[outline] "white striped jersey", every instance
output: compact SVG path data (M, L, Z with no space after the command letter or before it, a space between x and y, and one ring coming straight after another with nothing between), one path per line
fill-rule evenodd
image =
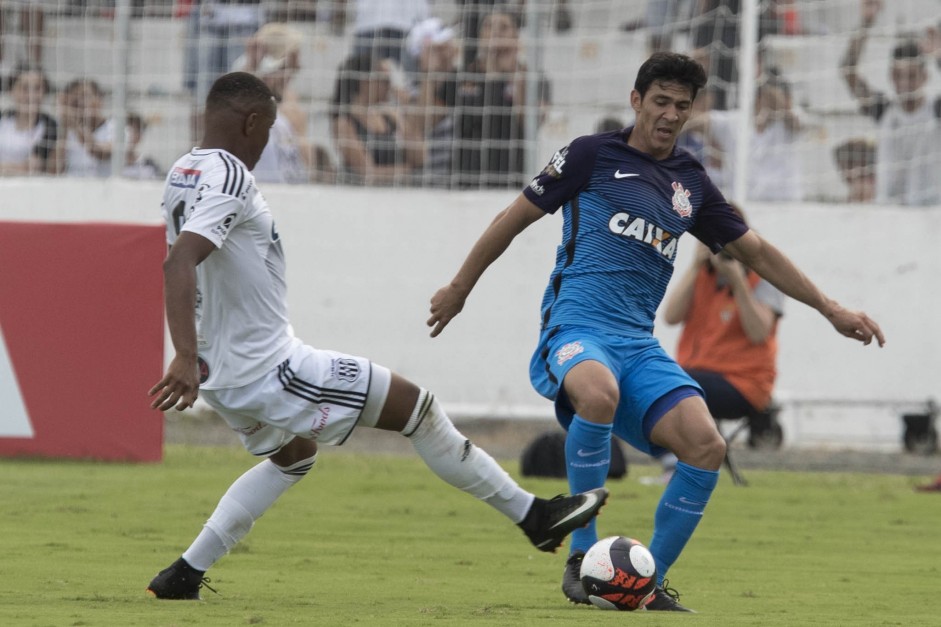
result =
M197 267L197 302L195 311L201 374L201 389L235 388L257 380L288 357L294 336L287 317L285 263L280 238L267 203L257 188L253 176L238 158L224 150L196 148L180 158L169 171L165 186L162 209L167 228L167 241L171 247L181 231L189 231L209 239L218 248Z

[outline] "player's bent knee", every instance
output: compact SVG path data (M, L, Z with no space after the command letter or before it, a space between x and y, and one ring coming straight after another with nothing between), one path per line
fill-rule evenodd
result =
M608 424L613 422L619 400L617 389L609 389L598 387L579 394L575 397L570 396L577 414L584 419L595 423Z
M715 470L719 469L725 457L727 450L727 444L720 434L717 433L712 436L703 439L695 444L690 452L685 455L677 455L681 460L694 466L711 470Z
M437 408L437 402L433 394L423 388L420 388L416 402L405 425L400 432L407 437L413 436L419 428L429 416L435 413L432 409ZM436 412L443 414L444 412Z
M295 437L275 453L268 457L278 468L289 467L304 460L315 458L318 450L316 441L299 437Z
M720 466L727 453L727 441L720 435L717 437L713 437L706 446L707 454L711 461Z
M275 467L289 479L294 481L298 481L306 475L313 467L316 462L317 456L316 451L312 456L298 461L286 466L280 465L271 460Z
M681 462L697 467L716 471L721 465L726 455L727 443L718 431L697 433L695 437L680 438L667 445Z

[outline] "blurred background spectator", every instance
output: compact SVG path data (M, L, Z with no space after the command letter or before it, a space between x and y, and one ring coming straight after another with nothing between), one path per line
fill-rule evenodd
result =
M394 65L390 59L378 60L368 55L352 55L342 64L337 73L331 107L331 129L339 156L338 177L340 181L358 184L406 184L413 181L414 175L423 164L424 148L420 134L407 126L395 101L408 97L404 85L398 86L398 96L393 96L392 80Z
M478 56L477 48L480 37L480 26L485 16L499 9L513 11L523 16L526 8L526 0L456 0L460 17L459 24L462 37L464 41L462 65L466 66L472 63ZM571 31L575 24L574 14L567 0L554 0L550 2L542 2L541 9L549 11L552 27L556 33L565 33Z
M801 123L795 111L790 85L772 67L758 83L754 105L754 125L748 152L750 170L746 187L748 200L769 201L798 201L804 196L797 144ZM731 194L735 167L735 157L739 135L738 130L739 110L713 110L690 119L686 133L701 133L705 144L705 157L703 161L714 183L726 194Z
M734 106L734 86L738 79L737 52L739 45L739 27L741 7L741 0L697 0L691 25L691 39L692 55L700 61L706 69L709 79L706 90L711 96L713 107L718 110L725 110Z
M112 147L117 125L117 121L104 115L103 89L96 81L86 78L79 78L69 82L59 94L59 137L56 150L56 164L60 171L69 176L90 177L106 177L112 174ZM138 146L146 129L146 122L136 112L128 112L124 127L125 153L123 173L136 178L150 178L160 175L160 170L150 157L141 157L138 153Z
M781 433L772 404L772 395L777 375L777 325L784 312L785 296L775 287L726 253L713 254L704 244L696 242L693 262L679 278L664 302L663 319L669 325L683 325L676 352L677 363L702 387L710 413L717 421L747 418L749 427L749 445L758 447L766 436L777 446L781 440L772 435ZM660 482L668 482L676 465L676 457L669 452L659 458L663 471ZM726 461L737 483L739 479L727 455ZM733 208L745 219L740 207L733 204Z
M858 70L859 60L869 36L869 32L883 7L882 0L861 0L861 26L852 38L841 61L840 68L845 82L858 103L861 112L875 120L879 127L877 144L875 182L876 186L876 201L882 203L906 204L910 202L908 183L910 171L919 159L936 159L941 147L926 145L918 140L930 132L937 122L933 103L927 96L925 89L928 77L925 59L918 41L911 37L903 38L894 45L891 53L890 78L895 93L891 96L874 89ZM918 154L920 147L929 154Z
M477 58L459 74L455 90L455 134L456 144L452 166L459 187L522 187L530 177L525 171L525 141L532 138L526 136L526 94L528 69L521 59L521 45L519 37L519 15L515 12L501 8L485 16L481 23ZM536 110L532 112L536 128L540 124L551 101L550 85L546 77L540 73L536 80Z
M152 157L140 154L138 148L150 123L138 114L132 112L127 115L127 133L128 143L126 153L125 166L122 172L123 177L138 179L162 179L165 173Z
M874 141L864 138L852 138L838 144L833 151L834 160L839 170L841 177L847 188L846 201L857 203L867 203L875 201L875 175L876 147Z
M941 170L941 121L936 117L930 130L916 139L914 150L915 158L908 170L905 186L906 191L905 200L905 205L924 207L936 207L941 206L941 178L939 174Z
M234 62L232 69L250 72L260 77L272 91L278 102L277 118L271 129L268 143L253 171L255 178L260 182L289 183L303 183L311 181L311 172L317 167L315 179L332 177L330 164L315 163L313 149L308 138L308 116L291 85L292 80L300 68L300 49L303 37L297 29L287 24L271 22L261 27L247 42L245 54Z
M265 18L262 0L192 0L189 10L184 59L183 85L192 94L194 110L192 131L194 141L201 139L201 111L210 86L217 77L229 71L237 59L244 53L247 40L264 24Z
M44 74L37 67L26 65L21 67L13 74L10 91L12 107L0 114L0 175L11 176L54 173L58 127L56 121L41 109L49 90L49 84Z
M409 173L395 182L469 189L522 184L562 137L593 132L599 119L609 112L631 123L626 86L617 78L642 60L647 49L667 48L701 55L711 66L710 86L694 102L695 114L726 111L730 120L738 116L741 0L635 0L583 3L512 0L176 0L169 2L130 0L126 83L118 79L126 66L116 55L124 13L113 0L62 0L34 3L18 0L0 0L0 72L12 76L12 62L44 57L42 69L55 87L77 76L97 81L106 106L116 113L135 108L150 125L142 146L160 164L199 141L197 96L218 74L241 66L223 64L247 44L246 36L273 22L295 30L300 40L296 61L272 71L271 83L284 82L272 150L280 143L283 166L268 169L278 180L334 182L330 161L340 162L329 115L337 66L357 47L400 61L408 97L401 96L402 73L389 66L393 94L383 106L401 120L400 136L416 134L424 144L421 168L399 161ZM941 30L937 16L883 0L763 0L758 5L759 62L782 68L793 113L804 129L792 136L802 199L824 201L866 198L868 182L889 179L844 166L850 161L839 144L852 138L872 138L877 148L874 169L895 168L900 190L891 203L926 206L938 205L941 143L931 139L939 111L932 111L941 83ZM730 164L731 155L718 144L718 129L708 138L703 128L684 133L679 144L703 160L726 190L745 164ZM511 15L515 28L515 69L491 62L484 23L494 12ZM912 117L904 109L911 100L921 104L922 129L910 133L903 128ZM757 121L755 142L767 142L779 125ZM898 63L892 50L901 42L919 63ZM843 78L863 78L871 94L864 98ZM12 90L0 91L0 112L14 109ZM838 61L842 52L856 53L856 65L847 72ZM266 54L264 70L282 57ZM901 140L882 142L884 135L906 135ZM397 31L389 37L381 31L387 26ZM257 175L268 179L262 162ZM726 103L715 101L724 89ZM733 64L719 60L728 52ZM716 113L716 130L724 114Z
M698 0L648 0L646 4L644 26L647 30L647 45L648 55L656 52L673 50L675 38L680 31L684 28L688 30L690 14L693 9L698 7ZM631 24L626 27L630 29L636 28L636 25Z
M105 177L111 174L111 146L114 135L114 121L104 118L101 87L96 81L89 79L75 79L67 84L60 94L59 120L61 127L59 146L60 155L58 162L64 173L71 176L90 176Z
M438 18L430 18L415 26L410 32L406 40L407 66L416 68L409 76L410 104L406 122L424 138L425 154L421 184L436 187L450 186L451 164L454 141L454 90L459 52L454 29L446 25Z
M741 37L740 28L742 5L741 0L695 0L690 25L690 39L691 55L698 59L706 68L709 80L706 90L710 95L712 108L723 110L735 107L737 98L738 68L737 60ZM798 35L804 32L797 3L792 0L766 0L759 3L758 30L758 42L770 35Z
M404 62L404 44L409 31L417 24L431 16L428 0L397 0L393 2L386 0L356 0L353 33L353 55L371 55L378 59L391 59L401 66Z
M1 0L0 5L0 89L6 89L17 67L24 65L41 67L43 60L43 42L47 34L45 24L47 11L54 11L58 4L56 0Z

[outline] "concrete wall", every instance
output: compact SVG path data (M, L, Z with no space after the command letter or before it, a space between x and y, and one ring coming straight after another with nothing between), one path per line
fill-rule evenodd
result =
M426 324L429 297L453 275L470 247L497 211L513 199L514 192L453 193L418 190L270 186L264 189L285 244L288 262L290 310L297 334L310 344L368 356L432 389L458 414L548 417L550 408L529 386L526 368L537 334L539 304L559 237L560 218L549 217L532 226L484 276L461 315L435 340L429 339ZM784 417L789 442L888 442L897 447L900 424L896 415L913 401L939 394L941 331L936 321L941 307L941 251L941 210L819 205L755 205L747 207L753 225L792 257L826 293L850 307L863 309L880 323L889 341L885 348L864 347L835 333L821 315L798 303L790 301L780 329L779 396L786 401L846 399L857 403L790 403ZM124 181L38 180L0 180L4 200L0 220L159 222L161 183ZM656 332L670 352L676 344L676 329L661 325ZM677 273L688 263L690 241L680 246Z

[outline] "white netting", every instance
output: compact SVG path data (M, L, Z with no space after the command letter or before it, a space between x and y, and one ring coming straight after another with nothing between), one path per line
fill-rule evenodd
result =
M521 18L519 58L531 71L512 78L509 70L493 70L502 83L485 83L482 78L436 70L426 84L410 57L388 75L396 105L362 104L345 91L332 107L338 70L360 42L356 32L382 27L383 13L404 21L434 15L443 24L426 26L424 42L472 47L473 7L488 13L493 0L413 0L209 1L3 1L1 73L8 84L22 61L39 64L52 85L42 109L61 123L60 93L75 79L93 79L101 88L103 121L127 111L148 122L126 174L147 175L166 168L196 141L197 108L218 68L232 68L249 35L267 21L289 23L288 47L297 45L296 70L288 86L297 98L285 111L284 138L296 127L300 149L283 180L335 184L354 183L461 187L518 186L546 162L554 150L578 135L594 132L606 118L632 122L628 98L638 67L655 47L693 54L709 64L710 86L697 103L700 117L684 143L699 153L727 194L734 195L736 177L747 171L742 187L751 199L858 201L877 199L896 204L937 204L941 199L936 173L941 165L941 133L934 101L941 89L939 76L941 0L765 0L756 3L759 83L737 71L754 65L740 58L740 21L749 0L535 0L513 4ZM761 107L743 136L738 120L739 84L752 85ZM278 67L285 55L261 53L246 66L259 72ZM908 84L920 88L907 113L901 109L897 86ZM136 142L133 132L120 137L103 132L97 144ZM362 127L330 123L332 114L347 118L352 112ZM746 164L735 164L735 144L747 140ZM915 45L915 59L895 49L908 37ZM397 133L390 133L390 117L375 114L383 105L397 117ZM14 106L15 92L8 88L1 94L4 110ZM59 160L77 153L74 144L59 146ZM370 154L377 163L357 163L357 150ZM458 51L455 65L468 67L470 59ZM371 5L370 13L356 13L360 5ZM111 168L107 167L84 169L99 174ZM460 142L447 143L453 131ZM47 168L61 170L61 160Z

